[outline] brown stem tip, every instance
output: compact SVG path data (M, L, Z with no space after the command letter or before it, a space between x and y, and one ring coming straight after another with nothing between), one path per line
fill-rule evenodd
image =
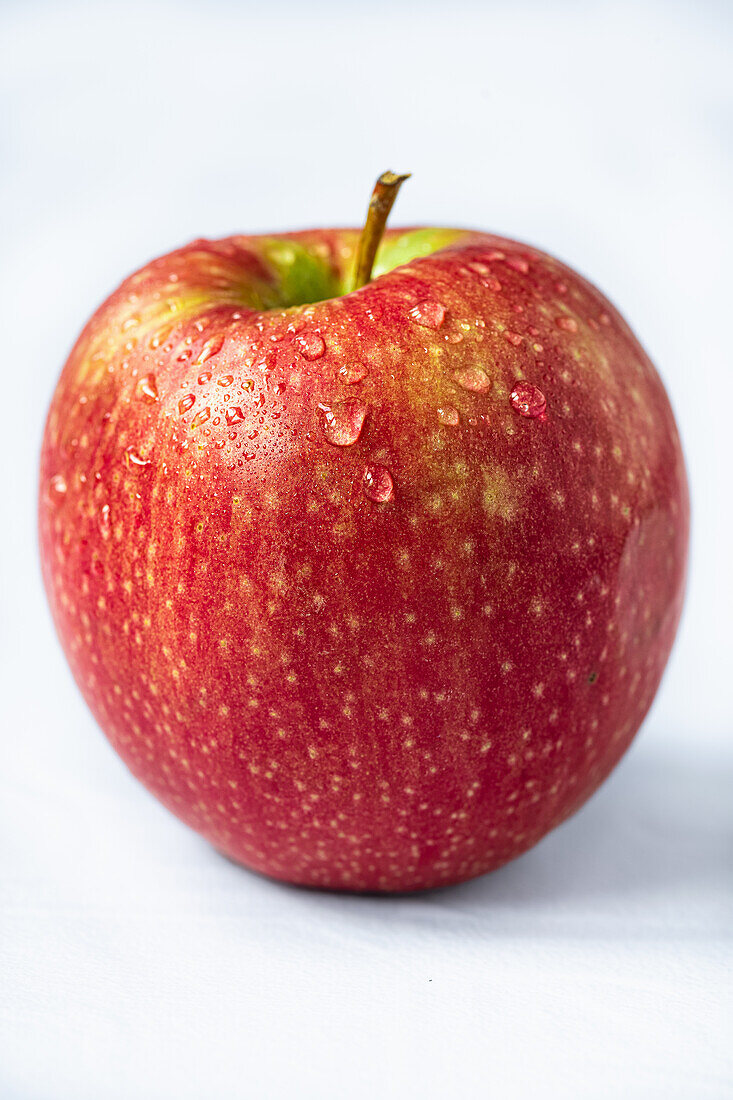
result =
M410 174L399 175L387 170L377 180L373 190L364 227L360 238L357 256L353 289L357 289L365 285L370 281L375 257L385 229L388 217L402 183L409 178Z

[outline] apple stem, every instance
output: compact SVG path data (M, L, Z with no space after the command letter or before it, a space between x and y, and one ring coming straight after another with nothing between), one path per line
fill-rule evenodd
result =
M379 176L375 184L370 201L365 224L360 237L355 269L353 289L359 289L370 281L374 262L386 225L388 217L402 183L409 178L410 173L399 175L387 170Z

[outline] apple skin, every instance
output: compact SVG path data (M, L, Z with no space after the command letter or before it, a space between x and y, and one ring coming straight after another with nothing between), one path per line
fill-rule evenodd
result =
M346 294L359 233L333 230L196 242L148 265L123 283L88 322L67 362L48 412L41 461L40 540L44 579L56 626L75 678L105 734L132 771L166 806L229 857L279 880L343 890L406 891L467 880L517 857L577 809L602 782L630 744L655 695L676 631L683 598L689 523L687 480L673 413L655 369L624 321L599 291L558 261L525 245L469 230L412 229L386 233L372 283Z

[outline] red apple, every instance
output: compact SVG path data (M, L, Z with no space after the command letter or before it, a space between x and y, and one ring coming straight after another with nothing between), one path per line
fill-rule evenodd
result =
M684 465L673 414L656 371L625 322L598 290L560 262L530 247L479 232L424 228L387 232L372 282L350 291L358 230L328 230L195 242L140 269L97 310L69 357L50 406L41 459L40 532L44 578L59 635L78 684L105 733L135 775L169 808L231 858L281 880L350 890L407 890L466 880L523 853L585 801L623 755L651 704L673 641L683 598L689 511Z

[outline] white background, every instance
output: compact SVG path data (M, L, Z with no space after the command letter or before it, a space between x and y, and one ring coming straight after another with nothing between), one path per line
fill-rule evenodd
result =
M381 3L115 3L54 5L5 1L0 9L0 221L2 556L0 803L0 1099L8 1100L140 1100L396 1098L721 1098L733 1095L731 967L733 750L731 510L733 87L731 7L722 3ZM599 284L620 307L658 364L676 407L688 459L695 513L691 581L681 633L658 700L634 749L583 812L514 865L472 884L407 899L360 899L304 892L269 883L225 862L157 805L125 771L86 712L53 634L40 585L35 538L35 477L43 416L62 362L86 317L127 271L196 235L360 222L374 176L387 167L415 173L400 196L395 222L465 224L527 239L566 259Z

